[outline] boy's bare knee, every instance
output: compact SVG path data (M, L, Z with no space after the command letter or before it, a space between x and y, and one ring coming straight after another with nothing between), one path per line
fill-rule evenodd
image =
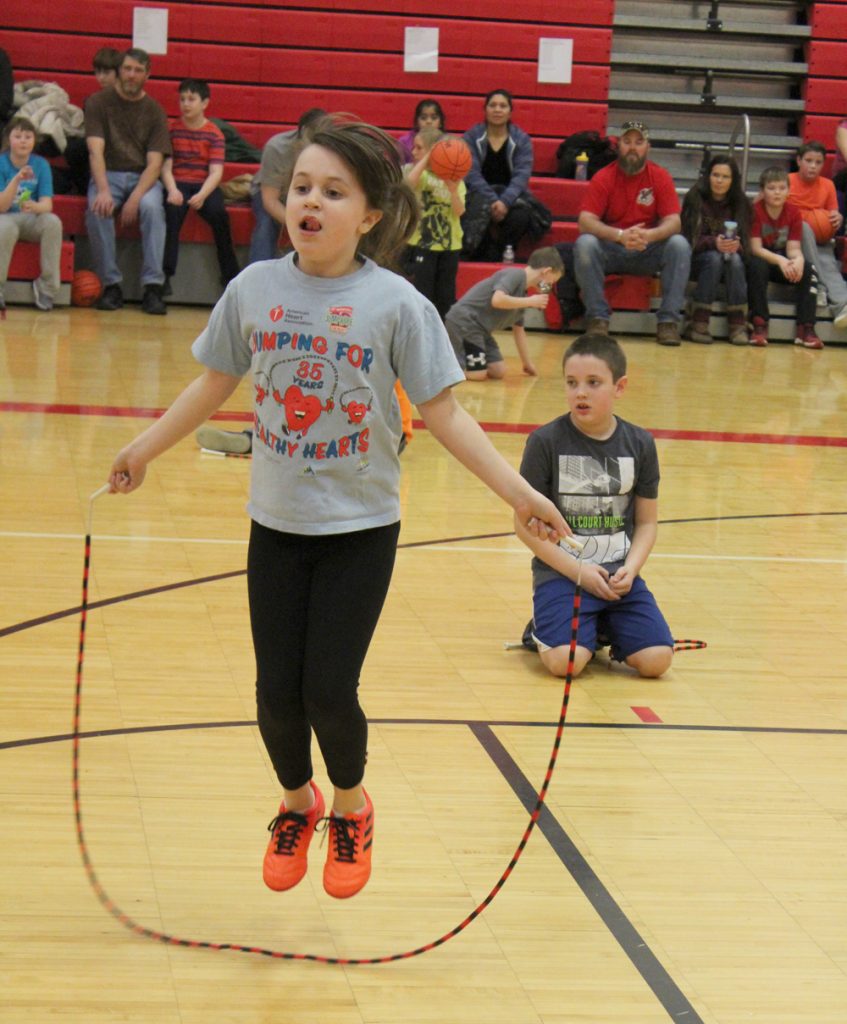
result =
M626 663L637 671L643 678L657 678L664 674L671 665L673 654L672 648L664 646L657 646L644 649L633 654L625 659Z
M541 661L552 675L562 678L566 678L569 658L569 646L562 646L540 652ZM579 675L591 659L592 652L585 648L578 646L575 652L573 678Z
M494 379L504 379L506 372L505 362L496 362L488 364L487 371L489 378Z

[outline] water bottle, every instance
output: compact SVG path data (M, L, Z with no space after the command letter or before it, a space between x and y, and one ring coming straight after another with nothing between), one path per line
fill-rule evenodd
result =
M586 152L582 152L575 158L575 180L584 181L588 179L588 166L589 158Z
M502 258L502 262L510 264L514 263L515 259L515 254L514 249L512 245L507 245L504 250Z
M737 222L729 220L724 222L724 232L723 237L727 240L733 240L736 238L737 226ZM723 254L724 261L728 261L731 254L727 253Z

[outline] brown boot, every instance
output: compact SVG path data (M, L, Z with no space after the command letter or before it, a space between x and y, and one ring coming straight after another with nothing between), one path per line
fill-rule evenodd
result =
M687 333L687 337L693 342L704 344L711 344L713 339L710 333L709 326L711 311L710 305L698 303L694 303L692 310L692 318Z
M586 334L603 334L608 335L609 329L609 320L601 317L592 317L589 321L586 327Z
M747 325L747 306L727 306L728 328L728 339L731 345L749 345L749 337Z
M657 341L660 345L669 346L679 346L681 343L681 338L679 333L677 324L674 322L660 322L657 326Z

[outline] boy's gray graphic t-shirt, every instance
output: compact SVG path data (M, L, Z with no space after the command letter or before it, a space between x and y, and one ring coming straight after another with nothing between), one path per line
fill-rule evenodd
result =
M254 421L252 473L248 514L261 525L281 531L314 535L347 532L387 525L400 518L398 442L403 429L394 386L398 377L412 402L420 405L465 378L435 308L404 279L368 260L354 273L337 279L304 275L291 254L281 259L252 264L231 282L191 350L199 362L212 369L236 376L251 375Z
M585 561L601 565L612 573L624 562L633 536L635 497L657 499L660 473L655 441L647 430L617 417L615 432L606 440L596 440L584 434L572 424L569 413L539 428L528 437L520 469L521 475L535 488L555 503L574 532L585 544L582 556ZM534 588L560 574L535 556L532 561Z

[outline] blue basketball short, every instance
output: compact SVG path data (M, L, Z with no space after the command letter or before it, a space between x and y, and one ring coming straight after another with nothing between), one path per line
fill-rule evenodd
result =
M591 651L597 650L598 631L610 641L612 658L621 661L645 648L657 646L673 646L674 641L668 626L654 598L641 577L636 577L630 592L616 601L606 601L582 590L577 644ZM551 648L569 645L575 584L564 576L541 584L533 594L533 635L544 647Z

